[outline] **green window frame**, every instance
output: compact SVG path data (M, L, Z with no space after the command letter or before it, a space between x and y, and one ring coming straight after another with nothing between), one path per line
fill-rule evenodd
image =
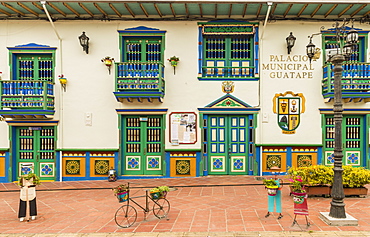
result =
M367 33L359 33L358 43L355 45L353 54L351 55L347 61L347 62L356 63L366 62L367 37ZM335 33L327 33L322 35L324 54L324 62L325 64L328 60L327 55L327 51L334 50L334 51L338 48L342 47L345 43L345 39L340 39L340 42L337 41Z
M342 127L343 161L345 165L361 166L365 159L365 144L367 139L365 137L366 135L364 125L365 127L365 117L362 115L353 115L343 114ZM323 142L324 142L323 146L325 154L325 159L324 163L327 165L333 165L334 161L333 153L335 144L335 124L333 115L325 115L323 118Z
M127 62L137 62L156 63L163 62L162 39L161 37L143 37L145 38L137 37L125 37L123 41L123 57L122 61Z
M199 23L199 65L198 80L258 80L259 76L258 70L258 25L244 22L235 22L222 24L216 23Z
M21 80L23 81L38 80L54 82L54 63L52 54L15 54L15 71L13 74L13 80Z

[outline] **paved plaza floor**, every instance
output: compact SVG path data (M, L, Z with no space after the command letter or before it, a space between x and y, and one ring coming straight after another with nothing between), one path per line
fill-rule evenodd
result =
M283 188L282 193L283 219L277 219L278 215L274 213L266 219L267 209L267 193L261 181L252 176L208 176L206 177L182 178L132 179L121 179L115 182L102 181L83 181L51 182L43 183L37 187L37 203L38 215L36 219L28 222L20 222L18 218L19 195L19 189L15 183L0 183L0 237L7 236L130 236L155 236L159 237L170 236L240 236L370 236L370 196L345 198L346 212L358 220L358 226L329 226L319 218L321 212L329 212L331 198L317 197L308 198L310 226L306 226L305 216L297 216L298 224L292 225L295 218L292 198L289 194L289 188L286 184ZM158 219L150 212L144 221L144 213L138 208L138 217L136 223L128 228L122 228L116 225L114 218L115 212L121 205L113 194L111 188L129 182L132 187L131 196L143 195L148 188L165 185L178 188L168 193L167 197L171 206L168 219ZM143 203L145 198L138 198L139 202Z

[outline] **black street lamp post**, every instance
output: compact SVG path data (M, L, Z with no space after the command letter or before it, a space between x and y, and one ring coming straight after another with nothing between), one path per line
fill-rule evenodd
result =
M342 173L343 175L342 160L343 156L342 139L342 117L343 112L342 93L342 75L343 69L342 64L345 60L348 57L353 53L353 49L358 39L358 33L353 29L353 25L351 31L347 32L345 27L348 23L345 19L340 27L338 22L335 23L336 37L338 44L337 53L331 57L328 61L332 62L334 66L333 70L334 74L334 106L333 104L335 134L334 135L334 167L333 169L334 173L332 190L331 194L332 198L329 216L335 218L346 218L344 198L343 182ZM314 34L310 38L310 42L307 46L307 54L310 59L311 60L314 55L315 46L312 42L312 38ZM345 46L341 46L341 39L343 39L347 34Z

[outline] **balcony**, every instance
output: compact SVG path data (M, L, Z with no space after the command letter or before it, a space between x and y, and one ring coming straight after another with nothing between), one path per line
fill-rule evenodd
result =
M203 66L202 69L202 75L199 75L199 79L202 80L258 80L259 78L258 74L254 72L256 71L254 66Z
M36 80L29 81L23 80L0 80L0 116L7 118L52 118L55 112L54 109L54 83L46 81Z
M344 102L358 102L363 101L367 102L370 101L370 63L354 63L344 62L342 68L343 66L342 79L342 97ZM328 64L323 67L322 93L326 103L334 99L334 79L333 64Z
M152 63L126 63L121 62L115 63L116 71L116 86L114 94L117 100L118 101L122 102L126 100L131 102L136 98L140 103L144 100L152 101L158 99L158 101L163 102L163 100L165 93L164 68L164 64Z

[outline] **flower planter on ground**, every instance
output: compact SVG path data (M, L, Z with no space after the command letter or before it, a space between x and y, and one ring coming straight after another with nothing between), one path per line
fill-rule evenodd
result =
M367 194L368 193L368 189L365 187L354 187L352 188L348 187L344 187L344 192L345 196L354 196L365 197Z
M331 188L330 186L322 185L318 185L316 186L306 186L305 188L308 195L309 196L319 196L330 197L331 193Z

